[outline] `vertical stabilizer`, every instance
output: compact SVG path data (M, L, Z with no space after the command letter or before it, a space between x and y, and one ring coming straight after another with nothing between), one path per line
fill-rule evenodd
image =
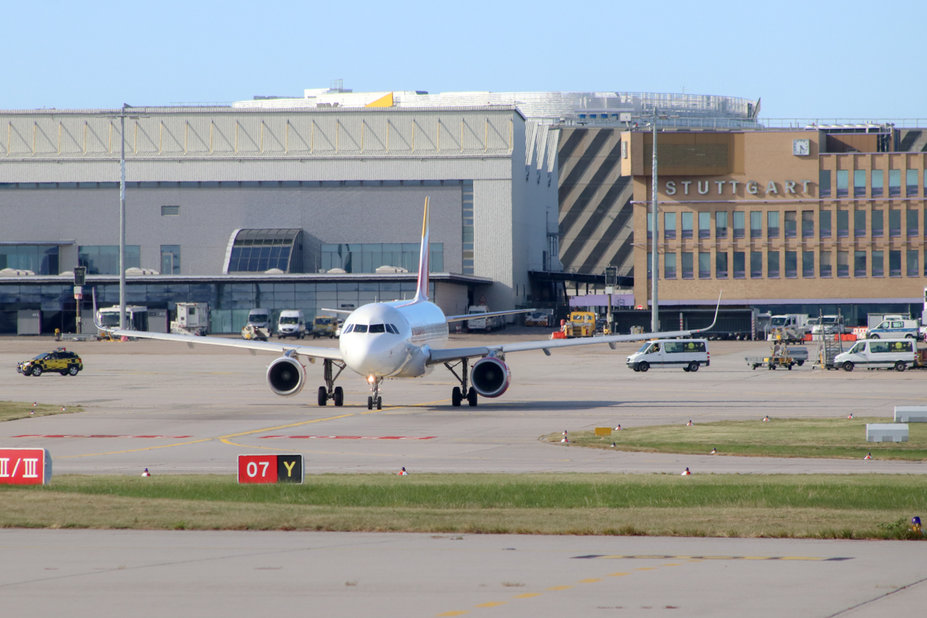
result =
M429 197L425 197L425 201L423 221L417 287L415 297L413 302L424 301L428 301L429 270Z

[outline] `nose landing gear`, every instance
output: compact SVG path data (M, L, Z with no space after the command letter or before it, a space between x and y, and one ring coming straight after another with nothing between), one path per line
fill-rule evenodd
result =
M368 396L367 405L367 409L372 410L375 406L377 410L382 410L382 398L380 394L380 389L382 381L382 377L370 376L368 378L372 394Z

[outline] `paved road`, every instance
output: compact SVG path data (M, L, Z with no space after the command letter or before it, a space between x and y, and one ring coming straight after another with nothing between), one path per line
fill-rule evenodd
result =
M633 373L622 364L633 344L612 352L605 346L556 352L549 358L538 352L509 355L514 384L503 397L456 409L449 405L451 381L443 367L418 380L387 382L382 411L366 411L367 388L359 376L343 375L346 406L318 408L313 401L321 366L312 364L306 391L293 398L276 398L267 388L263 374L271 357L212 348L188 348L164 342L68 343L85 359L86 371L77 377L16 375L15 362L56 345L47 338L0 338L0 389L3 399L83 407L83 413L0 423L0 446L48 447L57 473L139 474L146 466L154 473L234 473L238 453L297 452L307 457L309 474L324 472L441 472L613 471L677 473L687 465L696 473L923 473L921 464L857 460L843 461L630 454L540 443L541 434L618 426L790 417L891 416L894 404L927 404L926 372L829 372L802 367L791 371L749 370L743 357L764 352L763 343L711 343L712 365L693 374L679 370ZM0 530L0 615L98 615L102 605L113 615L239 615L280 610L331 616L570 615L885 615L918 615L927 600L921 580L927 578L920 543L874 543L825 541L340 534L48 531ZM461 338L459 343L500 338L490 335Z

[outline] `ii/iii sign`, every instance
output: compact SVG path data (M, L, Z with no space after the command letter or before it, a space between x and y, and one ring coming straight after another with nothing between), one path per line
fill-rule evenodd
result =
M258 455L239 455L238 468L238 483L303 483L304 471L303 458L301 454L281 455L273 455L262 454Z

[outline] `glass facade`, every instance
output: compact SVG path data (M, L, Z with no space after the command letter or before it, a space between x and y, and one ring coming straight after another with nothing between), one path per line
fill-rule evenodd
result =
M321 244L321 272L327 272L333 269L340 269L348 273L374 273L380 266L393 266L412 273L417 272L418 268L420 247L418 243L343 243L339 244ZM444 244L439 242L430 243L429 264L431 272L444 272Z
M78 247L78 264L87 268L87 275L108 274L119 274L119 245L87 245ZM140 268L140 247L136 245L125 245L125 268Z
M51 245L34 245L24 244L22 245L0 245L0 270L7 268L31 271L38 275L59 275L59 247Z

